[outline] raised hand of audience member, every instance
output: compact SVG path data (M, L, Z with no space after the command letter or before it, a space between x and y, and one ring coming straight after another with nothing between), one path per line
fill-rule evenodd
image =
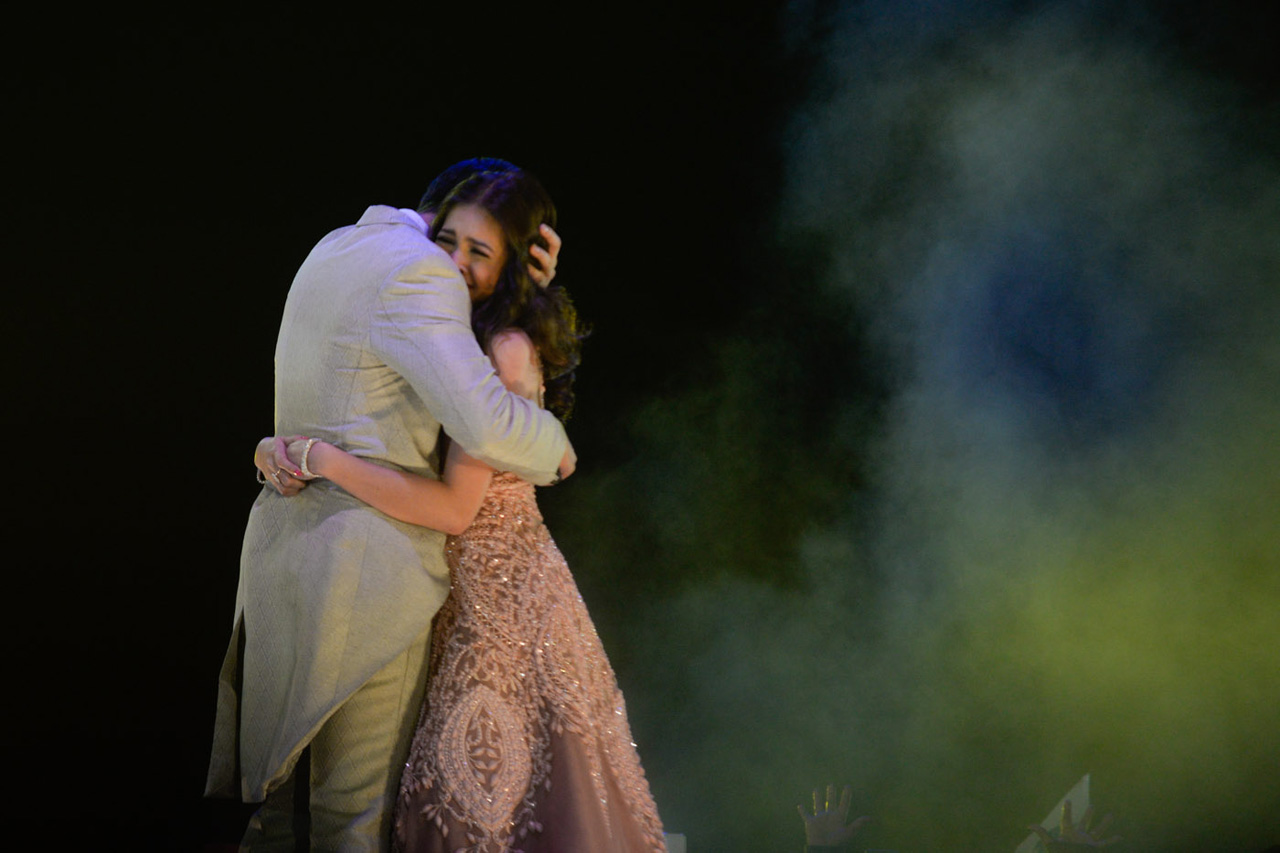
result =
M870 818L866 816L860 817L850 823L846 823L851 803L852 793L850 786L844 786L837 805L835 801L835 785L827 785L825 801L820 801L820 794L818 788L813 790L813 813L809 814L803 806L797 804L797 809L805 825L806 845L812 848L837 847L848 843L856 833Z

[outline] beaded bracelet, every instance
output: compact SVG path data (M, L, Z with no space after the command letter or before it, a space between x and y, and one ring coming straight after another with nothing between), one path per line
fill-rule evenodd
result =
M313 472L308 467L309 454L314 444L320 439L314 438L308 438L301 455L300 466L302 472L305 478L310 479L316 479L321 477Z

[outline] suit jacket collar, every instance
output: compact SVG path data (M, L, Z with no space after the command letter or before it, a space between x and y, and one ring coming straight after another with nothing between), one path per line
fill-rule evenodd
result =
M368 208L357 223L358 226L378 224L398 224L409 225L425 235L427 231L425 220L414 210L406 208L398 208L382 205L373 205Z

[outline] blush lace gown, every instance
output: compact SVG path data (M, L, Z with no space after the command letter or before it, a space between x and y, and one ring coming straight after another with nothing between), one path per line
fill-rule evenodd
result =
M452 592L435 619L431 644L431 674L425 706L416 731L396 807L396 850L410 853L523 851L527 853L665 851L661 824L632 739L621 691L566 563L542 521L532 485L511 474L495 474L475 522L462 534L448 539L447 554L452 575Z

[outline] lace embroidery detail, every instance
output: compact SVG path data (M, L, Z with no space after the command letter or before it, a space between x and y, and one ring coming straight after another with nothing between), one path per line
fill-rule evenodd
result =
M633 818L649 850L665 850L660 823L631 735L622 696L604 650L565 562L542 521L532 486L512 474L497 474L473 525L461 535L449 538L446 549L452 580L452 592L434 621L428 694L403 777L396 815L396 849L402 849L406 820L427 820L447 837L450 825L464 828L466 839L448 838L450 850L484 853L512 850L522 837L542 829L535 818L537 803L551 791L552 738L575 738L584 745L591 791L607 823L609 813ZM624 802L610 803L610 781Z
M441 770L443 786L452 793L462 811L470 815L487 835L495 836L505 828L512 807L529 785L531 774L531 761L527 747L521 748L528 741L520 719L498 695L483 685L478 685L463 694L462 702L448 713L441 731Z

